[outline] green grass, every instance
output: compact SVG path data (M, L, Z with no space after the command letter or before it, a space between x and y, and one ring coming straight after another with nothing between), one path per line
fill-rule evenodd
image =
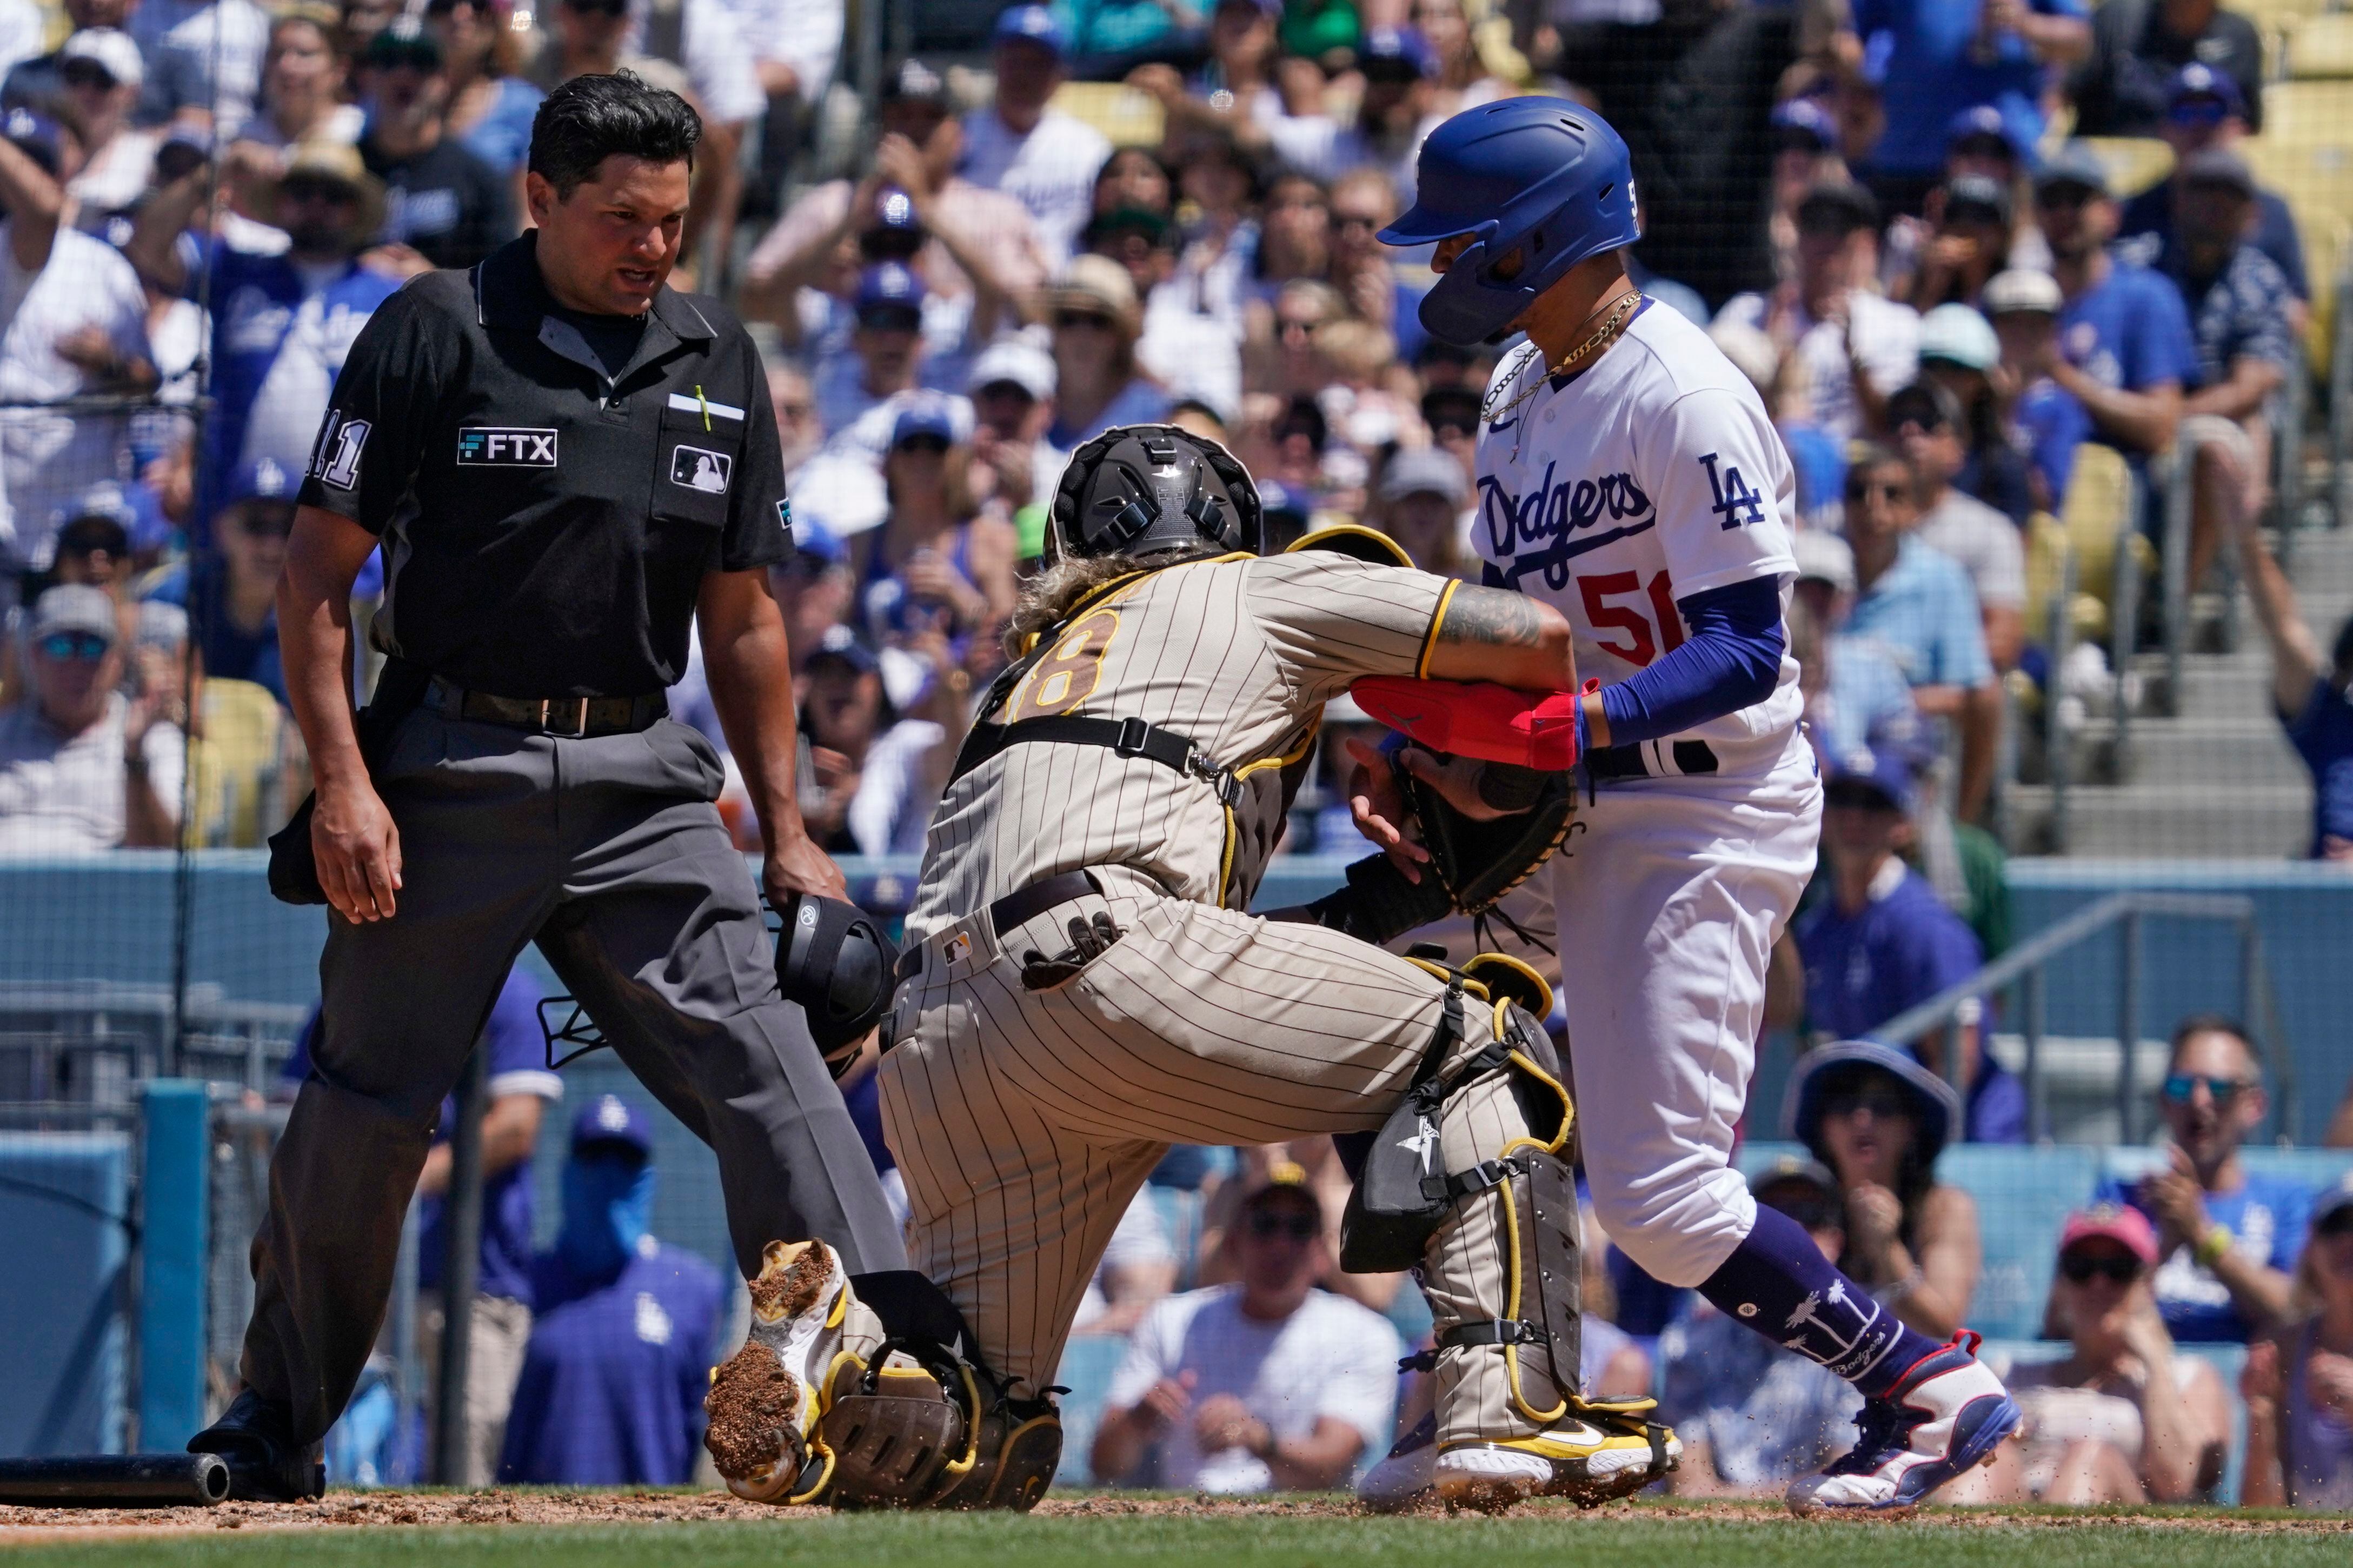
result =
M335 1568L389 1561L429 1561L437 1568L504 1568L553 1563L567 1568L945 1568L1008 1563L1029 1568L1329 1568L1372 1562L1409 1568L2105 1568L2137 1564L2188 1568L2342 1568L2353 1555L2353 1524L2295 1534L2188 1529L2158 1517L2106 1521L2094 1527L1972 1523L1961 1513L1904 1522L1810 1524L1752 1512L1666 1512L1645 1509L1592 1518L1555 1511L1504 1519L1158 1515L1023 1518L997 1515L835 1515L796 1512L769 1523L643 1523L617 1526L206 1531L182 1536L22 1547L0 1563L186 1568Z

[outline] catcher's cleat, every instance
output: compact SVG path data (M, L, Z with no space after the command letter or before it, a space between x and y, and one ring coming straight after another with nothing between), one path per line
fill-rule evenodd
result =
M318 1445L299 1445L292 1439L290 1416L284 1408L265 1402L254 1390L246 1387L216 1422L189 1439L187 1452L216 1454L228 1465L231 1500L295 1502L316 1499L323 1494L323 1468Z
M790 1502L809 1463L825 1387L851 1300L841 1261L825 1243L770 1242L760 1276L750 1284L752 1312L748 1340L732 1359L714 1371L705 1405L710 1420L704 1442L731 1492L750 1501ZM801 1491L812 1496L830 1476L829 1460Z
M1401 1511L1430 1501L1494 1511L1533 1496L1559 1496L1589 1508L1638 1491L1678 1467L1683 1447L1670 1428L1644 1419L1653 1401L1598 1402L1573 1401L1568 1415L1531 1437L1510 1439L1478 1439L1440 1446L1435 1441L1435 1417L1425 1415L1359 1483L1358 1498L1366 1507L1381 1511Z
M1947 1344L1915 1363L1883 1397L1868 1400L1855 1419L1861 1434L1855 1447L1820 1474L1793 1483L1786 1495L1787 1505L1797 1514L1910 1510L1942 1485L1996 1458L2000 1444L2018 1430L2022 1415L2002 1384L1974 1354L1980 1337L1964 1329Z

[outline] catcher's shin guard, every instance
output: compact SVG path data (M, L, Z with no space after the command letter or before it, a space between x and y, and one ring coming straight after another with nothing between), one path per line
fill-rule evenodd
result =
M734 1356L714 1371L704 1405L710 1421L704 1442L730 1491L749 1500L779 1503L813 1500L832 1479L834 1461L818 1428L839 1361L857 1359L843 1349L846 1332L879 1338L872 1312L859 1303L837 1255L824 1242L769 1243L759 1279L751 1282L751 1327L746 1342Z

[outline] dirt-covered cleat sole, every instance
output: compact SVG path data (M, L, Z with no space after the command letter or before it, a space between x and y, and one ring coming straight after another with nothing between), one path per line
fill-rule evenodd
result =
M777 1503L791 1500L807 1465L811 1436L820 1415L818 1391L824 1387L849 1302L847 1278L837 1256L822 1242L771 1242L765 1249L761 1275L750 1283L751 1330L744 1346L714 1373L704 1405L710 1421L704 1443L730 1491L748 1500Z
M1377 1512L1402 1512L1433 1501L1437 1452L1435 1415L1426 1414L1356 1483L1356 1498L1365 1508Z
M1594 1412L1604 1419L1599 1424L1571 1417L1529 1438L1474 1441L1446 1446L1439 1450L1431 1471L1435 1495L1449 1507L1497 1511L1533 1496L1562 1497L1589 1508L1640 1490L1678 1467L1683 1447L1670 1428L1640 1420L1641 1412Z

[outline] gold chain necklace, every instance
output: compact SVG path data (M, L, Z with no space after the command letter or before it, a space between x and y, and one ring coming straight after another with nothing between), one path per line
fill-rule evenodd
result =
M1622 296L1600 326L1587 341L1563 358L1563 364L1575 363L1605 345L1622 329L1644 297L1638 289ZM1511 382L1491 392L1482 404L1481 420L1492 427L1504 416L1532 398L1548 383L1553 373L1547 371L1498 406L1494 399ZM1531 353L1513 380L1518 380L1528 363L1541 363L1543 352L1531 343Z

